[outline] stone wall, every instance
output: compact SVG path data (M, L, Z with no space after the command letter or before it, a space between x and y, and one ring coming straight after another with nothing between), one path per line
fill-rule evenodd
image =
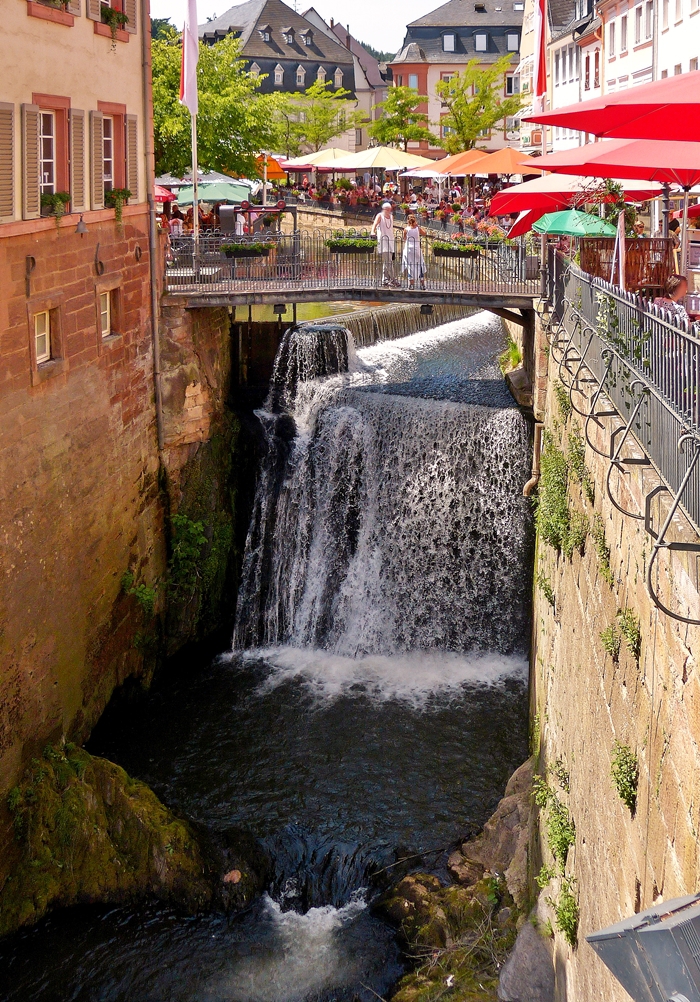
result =
M586 444L584 456L588 477L580 483L583 419L561 406L558 370L538 325L537 365L550 371L542 418L546 426L542 477L559 449L568 459L567 507L585 540L568 557L537 535L531 692L534 741L542 746L539 770L559 803L567 808L575 824L575 841L569 850L565 871L579 905L578 945L573 949L559 930L551 902L560 900L562 874L551 879L540 897L538 911L543 928L549 920L556 931L554 946L558 999L628 1001L628 997L585 941L586 935L660 901L697 891L699 878L700 782L700 685L698 628L670 619L655 606L647 590L645 576L653 540L640 520L618 512L605 491L610 433L623 422L617 417L604 419L591 438L601 456ZM699 613L697 553L682 558L664 553L658 578L662 594L677 607ZM645 497L660 481L652 466L635 465L611 476L611 494L623 509L642 515ZM613 783L611 768L616 742L629 748L639 765L636 811L626 806ZM540 816L539 844L542 861L556 871L547 834L547 809ZM676 518L672 538L697 543L695 531L683 517ZM655 529L668 509L664 494L654 510ZM539 496L559 502L542 479ZM640 648L637 653L633 627L639 623ZM642 457L639 449L628 448L623 455ZM576 394L573 401L583 410L583 399Z
M38 220L32 232L0 233L0 359L0 411L3 433L0 445L0 523L2 527L0 597L0 796L8 787L31 748L63 734L85 737L116 685L128 675L144 670L144 652L133 645L142 618L134 598L123 591L121 577L130 568L136 582L150 586L165 568L162 510L158 487L158 456L153 400L153 365L149 319L147 216L143 207L126 208L121 230L111 209L96 215L84 237L75 233L75 221ZM50 309L54 338L51 361L37 366L34 348L33 314ZM103 339L99 328L98 295L105 287L113 290L114 326L112 336Z

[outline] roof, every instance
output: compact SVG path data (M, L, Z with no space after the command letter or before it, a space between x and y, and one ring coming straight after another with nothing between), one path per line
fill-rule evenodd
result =
M337 22L331 29L343 46L349 49L358 60L370 84L375 87L381 87L387 85L381 73L379 62L350 34L347 29Z
M574 0L549 0L548 7L549 20L553 34L559 34L564 28L568 28L574 21L576 9Z
M454 0L448 0L448 2L407 25L408 30L415 27L473 27L477 25L496 26L522 24L523 11L514 11L514 0ZM556 4L557 0L550 0Z
M207 41L213 41L235 31L240 37L242 54L247 58L278 59L284 58L299 61L324 61L346 66L352 65L352 57L345 47L313 26L306 19L280 0L247 0L247 2L231 8L222 15L198 27L199 37ZM294 29L295 36L312 31L312 44L307 46L295 38L289 45L283 37L283 29ZM271 36L270 42L264 42L259 32L263 26L267 26Z
M455 52L447 52L443 50L441 35L435 38L420 38L420 44L414 41L408 42L392 61L392 66L424 62L431 64L466 64L470 59L475 59L484 64L492 63L504 55L512 55L512 67L514 71L518 64L518 53L507 50L507 35L489 32L488 51L476 51L473 30L470 26L465 33L459 33ZM513 30L519 30L517 26L513 24Z

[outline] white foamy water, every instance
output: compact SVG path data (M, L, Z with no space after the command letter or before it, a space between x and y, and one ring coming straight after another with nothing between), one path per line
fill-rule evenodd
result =
M266 934L252 954L240 960L227 972L214 978L205 991L204 998L237 1002L296 1002L314 998L319 994L330 989L338 990L356 983L362 978L365 961L346 932L368 907L360 891L341 909L330 905L312 908L304 914L283 910L266 894L264 900Z
M401 701L417 709L425 709L435 697L458 696L468 686L493 686L510 679L526 682L528 667L525 657L500 655L492 652L461 654L439 651L415 651L400 655L368 655L355 658L307 648L281 646L247 651L244 656L247 660L264 659L272 670L256 691L263 694L289 681L297 681L305 685L321 703L344 696L366 695L376 702Z

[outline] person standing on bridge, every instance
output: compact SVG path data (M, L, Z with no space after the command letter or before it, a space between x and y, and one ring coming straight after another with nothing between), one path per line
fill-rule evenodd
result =
M398 287L398 283L395 278L394 265L394 224L392 212L392 204L386 200L382 205L381 211L376 215L372 227L371 234L377 236L377 249L382 262L382 286Z
M421 289L425 289L425 282L424 278L426 270L424 257L421 246L421 232L415 215L411 214L407 218L407 226L404 236L404 244L402 258L402 269L407 272L409 281L409 289L414 289L416 280L419 280Z

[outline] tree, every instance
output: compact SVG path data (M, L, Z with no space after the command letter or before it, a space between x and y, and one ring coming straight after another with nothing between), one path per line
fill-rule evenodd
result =
M482 69L478 59L470 60L462 73L455 74L451 79L439 81L436 85L436 93L448 110L447 114L441 117L442 130L448 129L442 144L449 154L456 153L474 148L481 133L487 133L497 123L508 117L514 116L522 108L522 97L518 94L502 99L503 79L511 61L512 55L503 55L492 66Z
M389 89L387 99L379 104L383 115L368 128L368 133L382 145L401 145L405 151L409 141L436 143L436 137L427 129L428 116L416 110L418 105L428 100L427 96L420 95L416 89L404 86L394 86Z
M258 76L245 70L244 63L239 54L239 43L231 34L212 46L200 44L198 70L199 103L198 124L198 162L203 169L251 176L255 176L255 157L258 151L274 147L276 135L273 119L274 101L258 92L260 81ZM167 38L152 40L154 124L154 139L157 174L168 172L181 176L191 167L191 126L189 111L179 103L179 91L181 56L181 42L179 34L173 30Z
M168 39L172 37L172 32L177 33L169 18L151 18L151 37L154 39Z
M395 53L391 53L383 50L378 50L364 42L358 42L365 50L368 53L372 56L379 62L391 62L394 57Z
M277 124L280 131L279 145L286 150L288 155L300 152L303 146L308 146L315 152L325 147L332 138L364 121L363 112L348 109L350 91L342 87L331 90L331 81L316 80L300 95L277 95Z

